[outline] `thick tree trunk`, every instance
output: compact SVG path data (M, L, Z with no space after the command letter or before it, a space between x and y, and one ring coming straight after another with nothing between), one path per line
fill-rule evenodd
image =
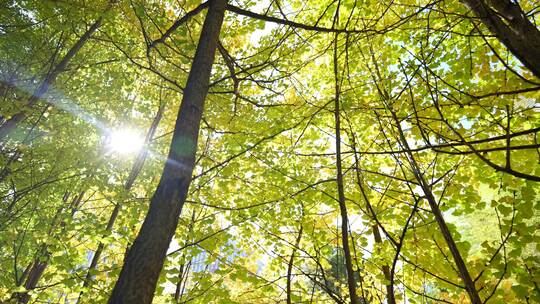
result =
M395 112L391 112L399 133L399 140L405 151L409 151L406 154L416 180L422 189L441 232L451 253L460 276L464 284L472 304L479 304L483 303L479 295L471 276L447 225L429 184L426 180L420 168L413 155L405 137L398 118Z
M59 63L54 66L34 92L27 102L23 109L4 122L0 127L0 143L4 142L6 138L17 126L17 125L27 117L27 111L33 107L36 103L39 100L49 91L49 87L53 84L60 73L64 71L68 64L89 39L101 25L103 18L99 17L86 31L79 39L69 50Z
M489 30L536 76L540 78L540 32L536 26L529 20L517 2L506 0L462 0L476 15Z
M177 227L179 217L188 192L194 166L201 118L208 89L211 71L226 6L226 0L212 0L209 7L201 32L199 42L185 88L174 131L168 158L157 189L152 198L147 216L127 256L119 277L112 292L109 303L119 304L130 303L151 303L159 275L164 263L168 247Z

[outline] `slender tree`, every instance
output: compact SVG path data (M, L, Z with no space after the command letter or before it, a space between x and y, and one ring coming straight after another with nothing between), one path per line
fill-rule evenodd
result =
M12 295L12 299L15 299L19 303L25 304L29 302L31 298L29 291L33 291L37 286L45 271L49 265L51 255L49 251L47 243L43 243L36 254L35 259L26 267L27 271L24 272L20 279L21 286L24 286L25 292L17 292ZM79 194L74 196L71 203L66 205L62 204L57 210L51 224L51 227L49 228L48 235L56 239L60 238L60 234L64 232L62 228L64 226L60 219L65 212L71 213L72 218L78 206L81 202L85 192L81 191ZM65 193L63 199L63 203L67 203L69 197L69 193ZM57 231L59 227L61 231Z
M286 290L287 294L286 303L288 304L292 304L292 287L291 289L292 281L292 272L294 264L294 260L297 249L299 247L302 236L303 228L304 227L300 226L297 237L296 238L292 252L288 262L287 271L287 277Z
M24 109L15 114L0 125L0 143L2 143L6 138L28 115L28 114L39 100L47 93L58 77L67 67L70 62L77 54L83 46L87 43L90 38L99 28L102 24L103 20L103 16L99 16L93 23L83 34L68 51L64 57L50 70L29 98L24 106Z
M334 98L334 111L335 133L336 165L336 179L338 194L338 201L341 219L341 237L345 262L348 288L350 300L352 304L360 303L356 292L356 281L354 277L353 263L349 241L349 224L348 213L344 189L344 183L342 166L341 145L341 128L340 95L341 91L338 64L339 64L338 51L338 46L337 42L338 38L338 33L335 33L334 43L333 58L334 86L335 93Z
M132 167L129 175L124 185L124 190L129 192L131 189L142 169L149 153L148 146L152 139L162 118L164 108L161 104L148 131L144 143L143 148L139 153ZM102 253L105 248L105 244L100 241L93 255L84 280L83 288L90 288L91 286L93 274L96 270ZM111 233L114 225L122 207L122 202L117 202L110 216L105 229L107 234ZM84 293L82 290L79 295L78 302L80 302Z
M438 203L434 195L430 185L425 178L411 150L403 131L398 118L395 112L391 110L390 111L398 130L398 136L400 144L406 152L407 159L410 165L415 178L419 184L431 209L433 215L441 233L444 238L453 258L459 274L464 284L472 304L479 304L483 303L478 293L477 289L466 264L448 227Z

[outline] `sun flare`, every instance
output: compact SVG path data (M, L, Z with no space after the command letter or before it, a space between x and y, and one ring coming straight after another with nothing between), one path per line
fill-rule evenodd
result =
M107 149L112 152L125 155L126 154L130 154L138 152L143 146L144 140L142 136L136 131L132 129L119 129L111 132L107 139Z

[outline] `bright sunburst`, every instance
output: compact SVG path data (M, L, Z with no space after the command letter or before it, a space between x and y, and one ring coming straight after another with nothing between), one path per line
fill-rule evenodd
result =
M107 149L112 152L115 152L119 154L129 154L138 152L143 146L144 140L142 136L136 131L132 129L119 129L117 130L113 130L109 135L107 139Z

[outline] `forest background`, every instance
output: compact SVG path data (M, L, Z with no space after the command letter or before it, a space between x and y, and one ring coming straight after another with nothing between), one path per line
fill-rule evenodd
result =
M500 0L323 0L319 1L181 0L101 0L45 1L2 0L0 10L0 303L429 303L540 303L540 186L539 100L540 96L540 33L537 19L540 2Z

